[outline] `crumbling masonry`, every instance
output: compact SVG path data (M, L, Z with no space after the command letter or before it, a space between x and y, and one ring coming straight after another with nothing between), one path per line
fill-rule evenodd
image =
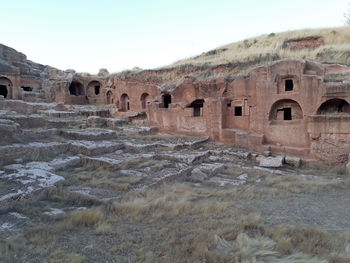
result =
M252 70L247 77L241 77L230 80L221 78L199 81L187 74L183 74L183 82L169 89L163 89L158 81L131 79L110 75L104 69L96 76L78 74L71 70L61 71L49 66L44 66L27 60L24 55L8 47L0 45L0 94L7 100L11 99L40 102L54 102L65 105L72 104L110 104L110 114L114 117L129 117L158 128L160 132L188 134L209 136L212 140L232 143L238 146L262 152L266 151L303 157L305 159L313 159L326 163L347 163L350 150L350 67L341 65L322 64L300 59L289 59L276 61Z

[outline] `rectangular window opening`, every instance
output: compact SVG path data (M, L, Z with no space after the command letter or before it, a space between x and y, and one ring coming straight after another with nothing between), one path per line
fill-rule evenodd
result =
M283 120L292 120L292 108L281 108L283 109L278 109L277 112L283 112Z
M95 91L95 95L98 95L100 92L100 86L96 86L94 87Z
M293 82L293 80L291 79L286 79L285 82L285 91L292 91L294 87Z
M199 107L194 107L193 110L193 116L196 117L201 116L201 108Z
M234 112L234 116L243 116L243 111L242 106L236 106Z

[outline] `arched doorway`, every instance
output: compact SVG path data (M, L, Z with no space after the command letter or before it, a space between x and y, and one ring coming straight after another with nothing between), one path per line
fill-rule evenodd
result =
M10 98L11 96L12 87L12 83L9 79L5 77L1 77L0 80L0 95L1 95L5 98Z
M120 101L121 111L128 111L130 110L130 106L129 97L128 95L124 93L125 94L122 94Z
M94 80L90 82L89 83L87 87L87 91L88 95L98 95L100 94L101 84L99 81Z
M83 84L78 81L74 81L70 84L69 89L69 91L71 95L79 96L84 95L85 95L84 90Z
M270 111L269 118L271 120L284 121L299 120L303 119L303 114L302 110L300 106L296 101L289 99L284 99L278 101L273 104Z
M163 94L162 97L162 101L161 108L169 108L169 104L171 104L172 100L171 95L169 94Z
M147 105L149 97L149 94L147 93L143 93L141 96L141 107L142 109L146 109L146 105Z
M348 102L346 100L342 99L334 98L335 99L330 99L321 104L321 105L317 111L317 114L320 115L325 115L344 114L349 114L350 112L350 106Z
M107 97L107 104L113 104L114 103L113 94L111 91L108 91L106 95Z

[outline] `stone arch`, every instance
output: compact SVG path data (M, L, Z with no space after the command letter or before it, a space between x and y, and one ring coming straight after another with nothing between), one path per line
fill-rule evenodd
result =
M4 96L4 98L11 98L12 90L12 85L13 87L11 80L5 77L0 77L0 95Z
M303 112L301 107L298 102L295 101L290 99L283 99L275 102L272 106L269 115L269 120L286 121L296 120L300 120L303 119Z
M96 80L93 80L89 82L87 86L87 93L90 95L99 95L101 90L101 84L100 82Z
M130 108L129 96L125 93L121 95L120 103L121 109L119 110L123 111L127 111L131 109Z
M350 105L346 100L337 98L332 98L334 99L330 99L322 103L318 109L317 112L318 115L323 115L342 114L349 114L350 112Z
M114 102L113 95L112 91L109 90L106 94L107 100L107 104L113 104Z
M143 93L141 96L140 101L141 99L141 107L142 109L146 109L147 104L149 101L149 94L147 93Z
M69 87L69 91L71 95L80 96L85 95L84 88L82 83L78 81L72 81L72 82Z

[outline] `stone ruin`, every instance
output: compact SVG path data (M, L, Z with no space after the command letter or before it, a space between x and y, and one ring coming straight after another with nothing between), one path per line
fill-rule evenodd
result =
M104 68L98 75L80 74L72 70L63 71L26 60L26 56L4 45L0 45L0 110L3 110L0 125L3 140L15 140L17 136L25 136L25 132L19 130L18 123L24 123L28 126L35 125L39 126L72 125L68 123L55 123L35 117L29 120L24 114L40 112L50 116L66 116L80 114L88 118L89 125L96 127L112 127L125 119L130 120L141 127L148 126L163 133L208 136L212 141L225 142L254 151L301 157L306 161L313 161L330 164L347 163L350 150L350 67L336 64L323 64L301 59L286 59L272 62L251 70L248 76L232 79L216 78L208 80L198 80L184 72L181 83L174 84L171 88L164 89L161 81L157 79L126 78L119 75L111 75ZM303 44L298 40L285 44L289 48L297 48L311 41L313 46L322 44L322 39L309 39ZM14 109L23 115L14 117L5 110Z

